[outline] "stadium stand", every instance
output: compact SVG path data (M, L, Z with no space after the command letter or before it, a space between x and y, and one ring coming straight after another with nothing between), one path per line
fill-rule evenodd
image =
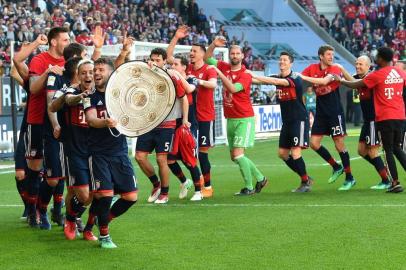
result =
M335 18L330 22L322 14L318 14L315 6L312 0L296 0L319 24L323 28L333 37L355 56L364 55L369 55L373 60L377 52L377 48L384 45L389 46L395 51L395 60L406 60L405 47L406 32L404 28L405 26L406 6L405 1L394 1L376 0L359 1L337 0L339 6L342 14L336 14Z
M224 35L231 43L245 45L242 39L235 37L229 38L226 32L221 25L217 25L214 16L206 16L203 9L199 8L195 0L181 1L178 7L174 6L174 0L162 0L128 1L124 0L110 1L99 0L85 1L66 1L49 1L40 0L36 1L19 1L0 1L0 75L8 72L2 67L10 62L10 40L16 41L16 50L22 42L31 42L41 33L47 34L50 28L56 26L62 26L67 27L71 30L70 34L73 40L84 45L92 45L91 33L96 24L100 24L106 33L105 45L112 45L121 43L125 33L132 36L139 41L161 43L168 43L179 25L184 24L191 26L191 33L188 39L182 40L182 45L190 45L194 43L200 43L208 45L215 35ZM263 70L264 65L261 59L252 58L248 47L245 63L250 69Z

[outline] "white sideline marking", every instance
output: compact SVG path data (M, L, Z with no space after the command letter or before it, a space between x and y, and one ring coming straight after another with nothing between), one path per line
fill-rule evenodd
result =
M337 208L341 207L362 208L373 208L377 207L382 208L402 208L406 207L406 204L243 204L239 203L233 204L229 203L219 204L208 204L200 203L196 204L196 203L191 202L187 204L172 204L170 203L166 205L144 204L139 204L134 207L174 207L174 208L178 207L182 208L183 207L209 207L213 208L222 207L258 207L281 208L294 208L298 207L303 208L303 207L308 208L327 208L332 207ZM22 207L25 205L19 204L0 204L0 208L9 208Z

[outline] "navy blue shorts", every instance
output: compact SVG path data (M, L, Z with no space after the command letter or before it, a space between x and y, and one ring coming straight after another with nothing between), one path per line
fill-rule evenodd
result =
M346 129L345 118L342 114L332 117L323 116L319 114L316 114L312 128L311 133L313 135L329 135L332 137L346 136Z
M69 188L86 187L87 185L90 189L90 182L89 159L86 157L82 157L75 155L68 155L70 156L66 156L67 178L68 178L67 184Z
M303 121L299 121L289 122L283 123L279 139L279 148L290 149L294 147L308 148L309 144L309 123L308 119Z
M215 121L199 121L198 124L198 143L199 147L213 147L215 142L215 134L214 127Z
M142 135L137 138L136 151L141 152L146 152L151 153L155 150L156 153L168 153L171 151L175 128L156 128L151 131L147 133Z
M91 180L91 191L99 193L113 191L118 194L132 193L137 191L137 186L135 174L131 163L127 155L117 156L106 156L94 155L89 157L89 165Z
M377 131L375 121L371 121L369 122L363 123L360 134L359 141L364 143L370 146L380 145L380 140Z
M65 164L64 155L63 144L51 136L44 136L44 162L47 179L52 180L60 180L65 178Z
M24 135L24 140L26 152L25 155L26 159L42 159L44 154L43 153L43 125L29 124L28 123L27 129Z
M27 162L25 157L26 149L25 151L24 136L24 132L22 132L20 131L19 137L17 145L17 148L14 155L15 165L15 170L17 171L22 170L26 171L27 167Z

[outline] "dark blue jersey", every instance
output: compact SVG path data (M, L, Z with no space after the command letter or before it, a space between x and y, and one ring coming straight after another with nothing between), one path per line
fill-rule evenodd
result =
M81 101L77 104L72 106L64 105L64 127L63 131L64 135L64 151L68 156L73 155L87 158L89 155L88 146L88 142L89 128L87 123L85 117L83 102ZM66 96L73 95L77 95L81 93L80 90L72 88L68 88L65 94Z
M46 89L47 95L50 93L55 94L55 92L70 85L70 79L62 75L63 76L52 73L49 73L48 76ZM53 136L53 128L48 116L48 113L45 113L44 120L44 135L49 136ZM63 113L58 112L57 114L59 125L63 120Z
M375 113L373 97L373 91L372 91L366 87L364 87L359 89L358 88L358 92L360 97L360 103L364 122L370 122L375 120ZM356 75L352 77L356 78L354 79L361 79L360 75Z
M299 76L296 75L291 72L287 77L283 77L279 75L275 75L271 77L285 79L289 82L289 86L277 86L277 98L280 104L281 109L282 121L285 123L300 120L298 121L303 121L307 119L307 114L305 106L303 103L302 98L303 93L302 80Z
M108 128L97 128L89 127L89 137L88 144L90 155L120 156L123 155L128 155L128 148L126 138L123 134L116 137L112 135L112 133L118 136L119 132L114 128L110 129ZM85 102L84 107L85 111L96 110L97 114L97 118L102 119L108 118L105 103L105 93L103 92L96 91L91 95L89 96Z

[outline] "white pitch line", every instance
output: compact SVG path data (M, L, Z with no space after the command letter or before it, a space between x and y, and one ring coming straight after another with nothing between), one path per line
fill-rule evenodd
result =
M199 203L179 204L172 204L170 203L165 205L143 204L136 205L135 207L171 207L175 208L192 207L201 207L216 208L227 207L244 208L248 207L263 208L321 208L338 208L342 207L349 208L402 208L406 207L406 204L243 204L239 203L233 204L229 203L219 204L203 204ZM25 205L15 204L0 204L0 208L13 208L22 207Z

